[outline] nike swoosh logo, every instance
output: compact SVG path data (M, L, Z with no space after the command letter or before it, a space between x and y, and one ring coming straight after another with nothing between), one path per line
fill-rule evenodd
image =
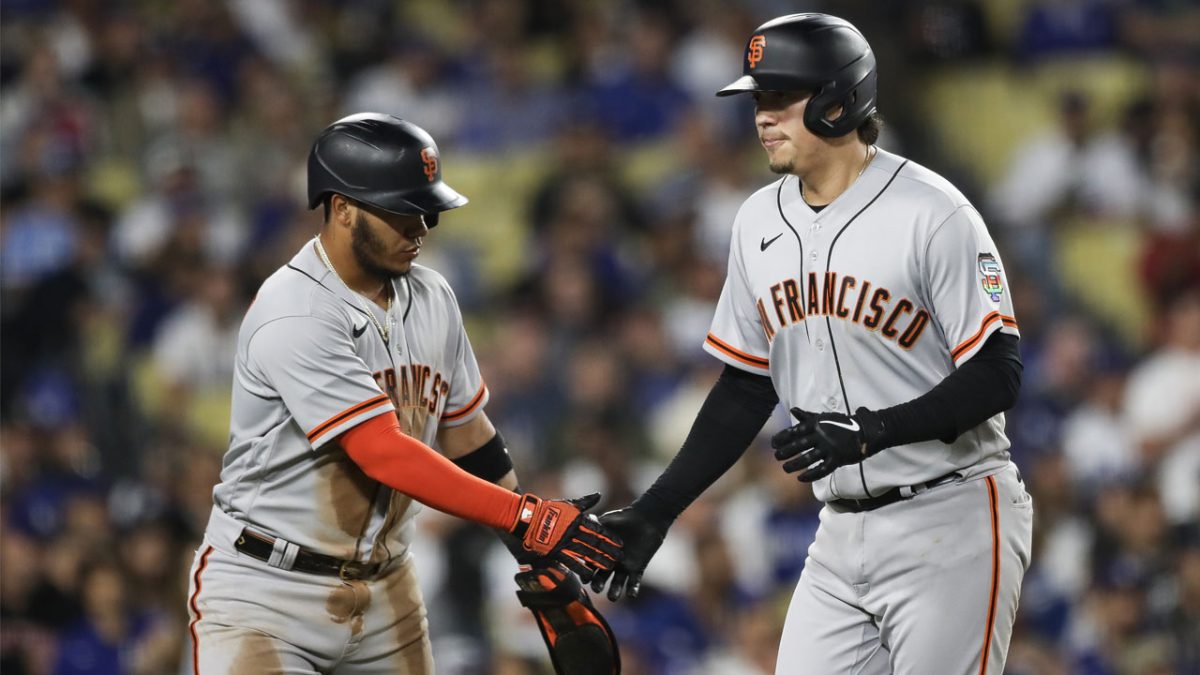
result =
M850 419L850 424L838 422L830 420L823 420L819 423L840 427L855 432L860 431L860 427L856 420Z
M352 331L353 337L356 338L360 337L365 331L368 325L364 323L361 327L353 328Z
M780 233L770 240L769 241L764 238L760 241L760 251L764 251L770 246L778 239L782 236L783 233Z

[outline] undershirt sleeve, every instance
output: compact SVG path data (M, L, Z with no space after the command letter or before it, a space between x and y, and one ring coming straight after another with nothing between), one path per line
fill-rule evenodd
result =
M992 333L981 348L969 359L927 393L903 404L880 410L855 413L863 425L869 450L873 452L890 447L931 440L939 440L950 444L963 433L995 415L1011 408L1016 402L1023 368L1018 349L1018 337L998 331Z
M635 501L635 506L664 529L704 491L736 463L765 424L779 400L770 378L750 373L727 364L702 406L680 451L652 486Z

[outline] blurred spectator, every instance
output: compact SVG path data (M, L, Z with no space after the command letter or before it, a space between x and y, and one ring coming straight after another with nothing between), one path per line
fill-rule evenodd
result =
M719 101L713 94L740 75L739 65L746 36L756 24L757 15L752 15L739 3L721 2L717 0L705 0L688 4L685 9L694 19L695 25L681 37L672 57L671 72L673 78L685 92L698 110L719 129L727 132L744 130L744 108L740 105L726 105L729 101Z
M78 168L86 153L93 151L96 130L91 102L76 84L64 76L59 56L44 40L38 39L40 32L28 35L28 51L19 62L23 66L20 79L8 88L0 108L0 186L7 188L25 178L35 181L38 176L61 176Z
M217 202L216 195L205 194L195 158L186 147L168 142L151 149L146 158L146 170L150 191L127 208L118 220L113 232L115 250L124 263L136 269L148 268L170 255L180 255L197 261L234 262L240 253L246 230L242 217L230 204Z
M1102 187L1114 183L1119 187L1130 183L1130 175L1093 171L1087 157L1093 132L1089 102L1085 96L1073 92L1064 95L1060 101L1058 127L1051 131L1032 137L1015 150L1009 169L990 197L990 205L999 226L1010 230L1006 233L1016 247L1016 252L1026 271L1034 274L1038 282L1057 294L1059 285L1054 234L1055 225L1065 216L1079 211L1094 213L1103 208L1097 201L1110 193Z
M1166 620L1168 629L1174 638L1174 662L1178 673L1200 672L1200 528L1194 524L1184 531L1182 544L1176 563L1178 585L1174 604Z
M38 159L47 163L39 172L29 175L30 197L7 218L3 234L0 258L0 283L7 291L24 289L67 266L74 256L79 225L75 211L80 198L79 176L69 157L56 154L64 149L45 147L40 152L51 153ZM39 140L52 140L47 136L35 131L25 140L32 146Z
M596 185L610 203L608 216L615 220L609 226L626 236L642 230L645 226L635 196L623 182L613 154L614 146L602 127L602 120L584 115L573 115L560 126L553 140L553 156L544 174L544 180L537 188L531 200L531 226L536 234L541 235L572 206L568 202L575 197L572 187L582 182L590 182Z
M190 285L194 287L191 298L179 305L163 319L153 345L154 363L161 381L162 398L157 401L158 411L164 418L183 424L187 423L189 407L196 404L196 398L224 401L228 399L241 316L246 308L237 292L233 275L220 267L204 267L195 271ZM207 437L224 439L226 435L227 415L211 423L215 427Z
M58 657L52 672L56 675L84 674L95 675L120 675L126 673L153 672L138 668L138 652L153 629L157 617L142 611L132 610L128 603L128 588L121 566L114 560L101 560L87 566L81 574L81 587L84 609L84 619L64 631Z
M36 542L21 534L8 530L0 543L0 618L5 626L0 642L0 668L6 673L46 673L54 656L56 631L61 630L74 616L69 598L63 597L42 581L41 552Z
M684 169L681 173L671 176L666 184L659 187L652 207L660 218L680 218L690 220L694 250L708 262L724 267L727 261L733 221L747 193L756 189L756 176L748 171L738 146L720 135L706 119L699 116L688 116L678 125L674 141L678 147L679 163Z
M779 640L778 636L782 629L782 618L770 603L763 602L739 608L731 612L731 622L728 635L729 645L714 649L704 664L696 670L701 675L768 675L774 672Z
M435 138L453 142L467 110L466 101L447 80L446 66L442 62L441 52L437 45L416 35L395 38L393 50L386 61L363 71L348 87L342 109L345 114L367 111L390 113L406 119L416 120Z
M1113 481L1125 480L1140 472L1141 458L1122 418L1122 408L1125 383L1124 372L1110 368L1094 371L1084 401L1063 421L1062 442L1063 450L1072 481L1085 496L1101 485Z
M651 10L642 10L628 25L624 33L624 52L616 64L594 64L590 79L583 91L583 103L592 115L603 121L615 140L625 142L653 140L671 131L684 111L689 99L670 74L670 50L674 39L672 26L666 16Z
M1018 45L1019 57L1031 60L1082 53L1094 53L1111 48L1116 44L1117 32L1117 17L1113 3L1103 0L1039 0L1028 3Z
M1171 522L1181 524L1195 521L1200 515L1200 288L1193 288L1178 295L1164 308L1162 345L1131 373L1125 400L1125 415L1134 441L1138 444L1144 464L1156 474L1167 516Z
M734 549L741 551L761 548L761 553L754 555L736 556L734 564L739 581L746 590L757 595L764 595L793 584L803 570L808 550L815 538L820 507L812 493L811 486L800 484L778 468L770 452L753 446L743 461L752 467L753 476L731 495L722 514L722 531Z
M1090 382L1090 373L1097 361L1099 347L1093 327L1079 316L1059 319L1048 328L1041 344L1033 345L1034 351L1023 351L1024 373L1022 392L1016 407L1009 413L1012 423L1008 430L1014 458L1020 467L1033 455L1053 451L1061 442L1064 422L1071 411L1082 402Z
M213 3L202 0L181 0L165 18L170 22L171 40L165 47L173 65L186 74L207 80L225 101L232 100L235 94L238 71L243 62L255 52L254 47L230 14L226 3Z
M465 94L458 105L477 114L463 115L453 140L464 149L482 152L528 151L547 139L547 131L562 125L566 114L566 101L560 92L537 80L529 65L530 54L516 45L491 46L482 57L483 71L465 85Z
M1120 29L1124 43L1151 57L1185 59L1194 59L1200 51L1200 8L1190 2L1178 2L1171 0L1134 0L1123 4Z

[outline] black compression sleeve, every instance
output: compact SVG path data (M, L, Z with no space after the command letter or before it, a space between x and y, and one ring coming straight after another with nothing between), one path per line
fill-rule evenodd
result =
M889 447L936 439L948 443L998 413L1008 410L1015 404L1023 368L1018 351L1018 337L996 331L985 343L978 353L925 394L906 403L876 411L859 410L854 416L863 424L869 453L873 453Z
M705 400L681 449L660 477L633 505L664 529L706 489L737 462L768 419L779 400L769 377L751 374L727 365Z

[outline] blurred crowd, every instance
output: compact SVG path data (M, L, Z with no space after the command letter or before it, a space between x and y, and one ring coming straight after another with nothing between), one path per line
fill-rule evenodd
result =
M440 143L446 180L472 199L431 233L422 260L452 281L492 395L487 411L507 439L524 486L541 494L605 493L605 507L623 507L675 453L720 367L700 350L723 280L732 217L746 195L769 181L746 101L716 100L712 92L738 75L745 36L767 18L797 10L829 11L858 24L879 56L883 145L945 174L981 208L1002 250L1015 300L1025 371L1020 404L1007 416L1012 452L1036 504L1034 561L1025 581L1007 672L1022 675L1181 675L1200 671L1200 8L1190 0L936 0L809 2L771 0L4 0L0 12L0 666L3 673L177 673L186 671L186 572L206 522L226 440L232 359L240 317L261 282L317 231L321 215L304 209L304 160L315 133L345 113L368 110L394 113L426 127ZM737 467L683 515L649 569L641 599L601 606L621 638L626 674L770 674L784 611L816 528L819 503L778 468L760 438ZM488 532L426 509L415 546L440 673L548 674L540 637L513 595L515 565Z

